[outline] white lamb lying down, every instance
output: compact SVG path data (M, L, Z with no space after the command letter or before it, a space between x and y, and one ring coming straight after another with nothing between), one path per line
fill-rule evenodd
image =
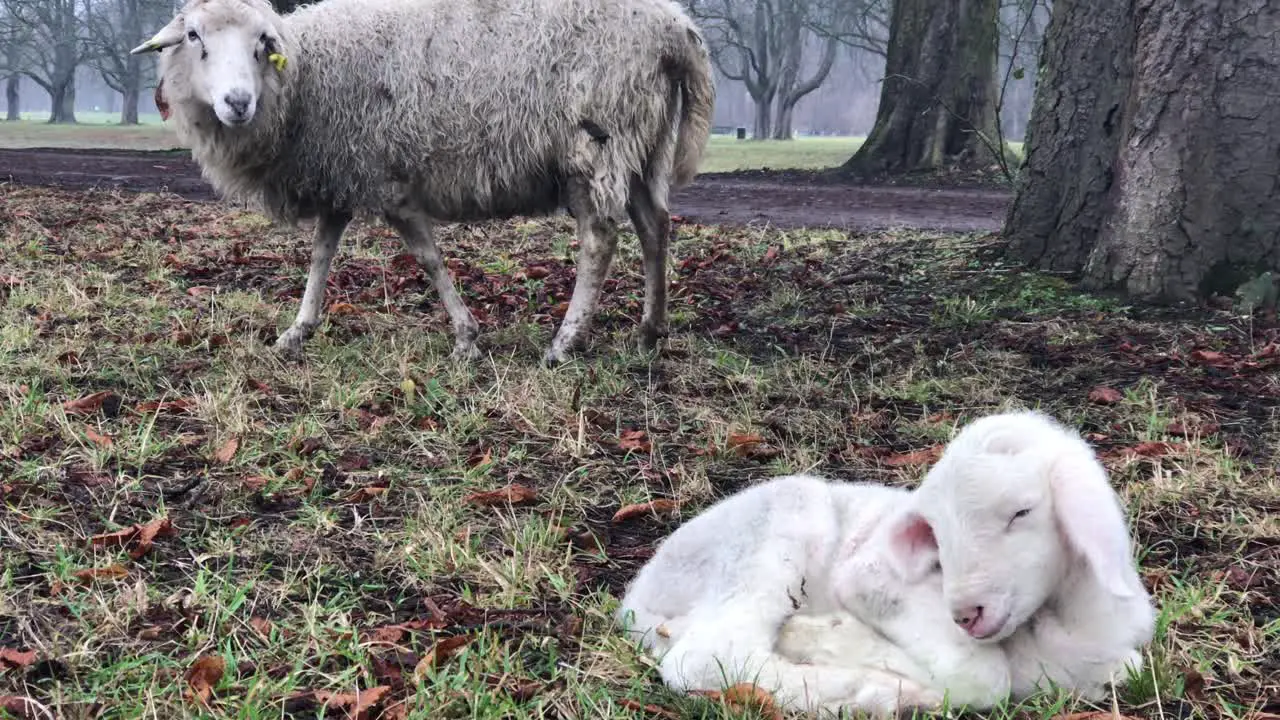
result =
M829 482L813 476L795 475L772 479L720 501L672 533L632 581L617 615L660 660L660 675L669 686L681 690L708 690L750 681L773 693L780 706L801 710L857 710L886 716L902 708L938 706L947 688L952 703L967 704L1009 691L1009 674L1001 649L976 643L954 625L942 597L936 550L925 537L889 533L896 526L917 534L919 527L896 522L910 493L881 485ZM795 647L787 658L775 651L779 628L792 616L829 615L842 611L847 633L841 639L860 638L858 653L820 660ZM808 628L796 628L804 646ZM908 588L904 577L918 578Z
M1140 647L1152 638L1155 609L1134 568L1124 514L1101 465L1081 437L1038 412L1012 412L984 417L960 431L915 493L878 486L830 484L812 477L792 476L772 480L719 502L675 532L636 577L621 604L620 617L632 615L648 649L661 656L660 673L676 689L714 689L739 681L756 681L786 706L885 713L912 706L937 706L946 690L951 704L978 709L1033 693L1046 679L1093 699L1101 698L1110 679L1123 677L1125 666L1141 667Z

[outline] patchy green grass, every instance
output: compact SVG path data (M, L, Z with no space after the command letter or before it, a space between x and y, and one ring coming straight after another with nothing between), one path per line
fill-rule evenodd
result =
M537 362L573 286L571 222L563 218L441 228L451 267L484 330L485 360L468 367L450 362L448 322L421 272L384 226L355 227L333 269L327 318L300 363L282 362L268 345L291 318L306 270L307 233L271 228L257 215L157 196L0 187L0 503L0 706L38 718L321 717L345 717L364 701L389 718L586 718L765 717L664 691L651 664L609 622L624 585L664 535L714 499L779 472L814 471L834 477L911 484L957 424L1005 406L1041 406L1088 432L1131 507L1145 575L1162 608L1149 668L1118 693L1120 711L1139 718L1245 718L1276 707L1280 629L1277 331L1222 314L1175 318L1092 299L1051 278L1014 271L990 257L991 238L906 233L865 235L681 225L673 249L673 337L654 360L632 349L642 284L634 238L625 237L590 351L578 362L550 371ZM993 717L1040 718L1089 707L1049 694ZM679 510L611 521L622 505L674 498ZM190 691L209 679L207 711Z
M19 122L0 122L0 148L50 147L83 149L168 150L179 147L175 133L161 124L158 115L140 117L141 124L130 126L119 125L119 116L90 112L77 114L78 123L73 125L52 125L46 122L47 114L41 117L29 113Z
M738 140L731 136L716 135L711 137L700 171L707 173L765 169L820 169L838 166L850 158L862 143L863 137L803 137L788 141L768 140L761 141L747 140Z

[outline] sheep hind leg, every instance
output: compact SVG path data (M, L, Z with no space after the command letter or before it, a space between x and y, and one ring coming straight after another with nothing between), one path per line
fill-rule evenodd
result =
M567 361L570 352L580 344L589 330L602 288L609 271L617 241L617 230L613 221L603 216L590 201L588 190L582 186L571 186L569 203L577 223L577 234L580 245L575 285L565 317L544 356L544 364L554 366Z
M669 334L667 315L667 261L670 227L670 216L665 204L659 202L642 178L635 176L631 182L628 212L636 231L642 250L645 284L644 307L639 336L639 346L642 353L656 349L658 341Z
M275 347L287 355L297 356L301 354L302 347L314 332L320 321L320 312L323 305L328 273L340 239L351 219L349 214L331 213L319 216L313 238L311 261L303 298L294 321L276 340Z
M479 326L454 286L453 280L433 236L431 221L426 215L413 208L401 205L384 213L389 225L400 234L407 248L419 263L427 270L436 291L450 317L454 332L455 342L452 357L470 361L481 357L476 342L479 332Z

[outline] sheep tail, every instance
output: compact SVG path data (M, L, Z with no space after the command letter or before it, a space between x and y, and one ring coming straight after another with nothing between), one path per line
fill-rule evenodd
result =
M716 89L709 52L700 33L690 28L682 57L677 58L675 78L680 86L681 107L672 186L677 188L686 185L694 179L709 137L715 103Z

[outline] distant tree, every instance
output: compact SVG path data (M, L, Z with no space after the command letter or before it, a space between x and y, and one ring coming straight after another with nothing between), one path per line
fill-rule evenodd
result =
M147 71L154 63L144 63L144 59L128 52L146 38L147 28L154 24L167 22L166 15L172 10L169 0L98 0L87 11L88 40L91 47L90 62L100 74L107 86L121 95L121 124L129 125L138 123L138 106Z
M51 105L50 123L75 123L75 71L90 58L83 19L85 14L78 6L77 0L3 0L7 13L26 40L20 47L19 72L42 87L50 95ZM87 11L88 0L84 0Z
M841 44L865 47L882 47L883 40L875 35L876 10L887 0L685 0L689 10L703 28L716 66L727 79L743 83L755 105L753 135L756 139L774 138L789 139L792 135L791 121L796 104L823 84L829 76Z
M20 119L20 86L22 62L22 51L27 40L27 34L24 30L24 26L10 14L7 3L0 3L0 44L5 50L0 56L0 76L5 79L6 121L16 121Z
M996 71L999 0L895 0L891 14L886 65L876 121L865 142L843 168L853 174L901 173L953 166L985 167L998 159L993 152L998 138L996 103L998 94Z
M1028 132L1026 158L1005 227L1012 256L1038 267L1081 274L1085 288L1120 291L1137 299L1152 301L1192 300L1213 293L1229 295L1248 281L1280 269L1280 185L1276 180L1280 145L1280 44L1280 4L1263 0L1079 0L1055 3L1045 42L1040 79Z

